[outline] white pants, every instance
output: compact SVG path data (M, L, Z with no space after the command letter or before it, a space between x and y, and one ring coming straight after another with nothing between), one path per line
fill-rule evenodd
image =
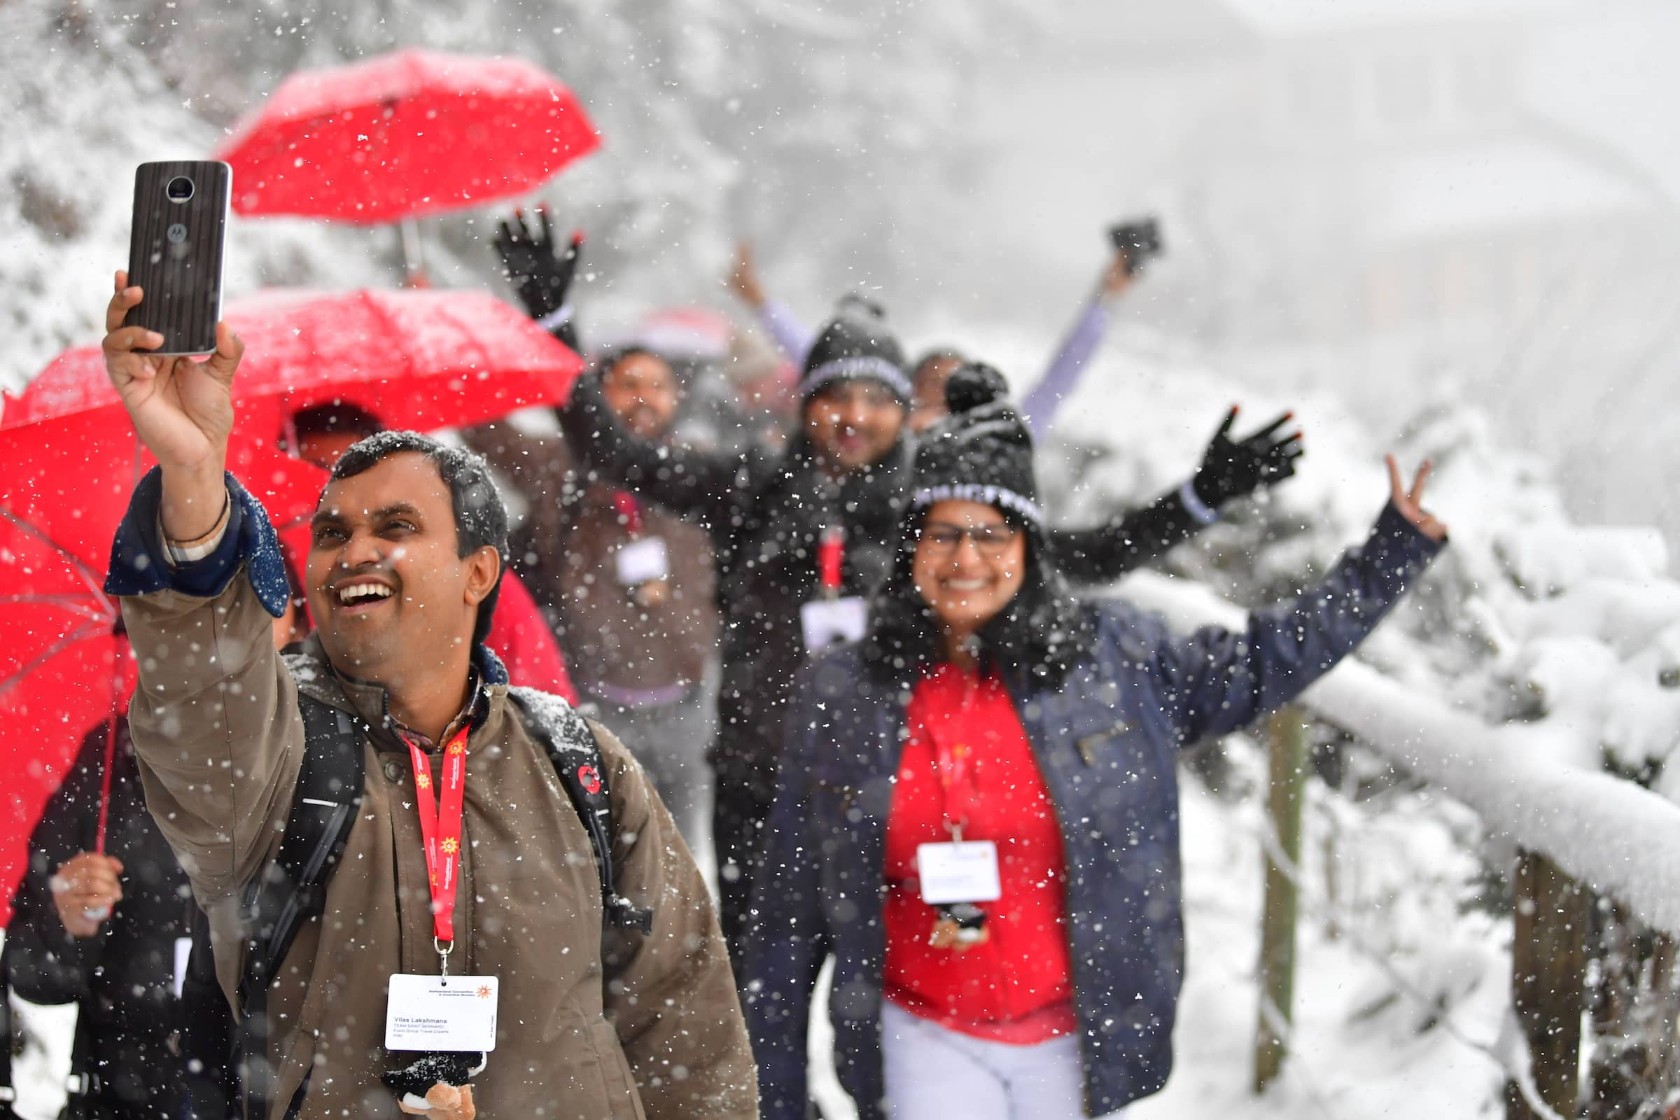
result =
M1076 1036L1070 1035L1027 1046L989 1041L954 1032L884 1001L881 1015L886 1111L889 1120L945 1120L958 1115L966 1120L1084 1120L1081 1065ZM1115 1112L1107 1120L1119 1120L1124 1112Z

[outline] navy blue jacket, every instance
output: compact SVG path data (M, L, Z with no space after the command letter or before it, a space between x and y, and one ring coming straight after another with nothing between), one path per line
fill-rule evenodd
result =
M1253 613L1245 632L1210 627L1176 638L1160 618L1116 600L1088 605L1096 627L1095 648L1054 692L1033 688L1024 673L1005 680L1056 807L1067 862L1066 912L1087 1113L1105 1115L1162 1088L1172 1067L1171 1039L1184 958L1175 752L1206 736L1227 733L1288 702L1360 643L1439 550L1389 505L1364 546L1345 555L1320 585L1291 602ZM806 1106L806 1029L817 972L828 953L837 958L829 1004L839 1078L866 1119L884 1115L879 1021L883 954L884 838L912 681L888 684L868 673L856 645L825 655L806 668L799 687L755 900L756 916L748 959L747 1014L759 1069L765 1120L801 1120Z

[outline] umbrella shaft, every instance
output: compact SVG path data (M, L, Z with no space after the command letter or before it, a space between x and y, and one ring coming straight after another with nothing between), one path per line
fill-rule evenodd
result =
M399 230L405 270L405 284L411 287L427 286L423 282L424 270L420 232L417 221L411 218L402 220L399 224Z

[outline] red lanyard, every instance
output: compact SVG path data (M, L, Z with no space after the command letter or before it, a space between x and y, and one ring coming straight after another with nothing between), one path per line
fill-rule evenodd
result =
M960 733L959 728L979 731L971 712L967 710L975 699L977 690L985 686L984 681L972 682L965 676L960 685L961 706L942 722L943 728L926 727L935 749L938 775L945 801L944 824L959 843L964 829L969 824L981 799L974 767L974 749L967 740L974 738Z
M426 859L434 922L434 935L439 953L446 958L454 940L453 914L461 856L464 784L466 768L468 728L464 725L448 742L444 752L441 798L434 797L429 757L415 740L402 736L410 750L421 830Z
M842 587L842 577L844 546L844 530L836 528L825 528L821 533L818 546L818 560L819 582L825 597L832 598L837 597Z
M642 515L639 502L634 495L625 490L616 490L613 495L613 503L616 514L631 538L640 538L643 528Z

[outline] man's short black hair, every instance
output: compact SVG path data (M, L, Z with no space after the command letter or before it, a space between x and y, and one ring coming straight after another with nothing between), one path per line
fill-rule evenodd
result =
M458 557L465 558L484 546L494 547L501 562L496 584L480 605L472 637L475 648L487 639L502 579L509 562L507 510L491 478L486 461L474 452L451 446L416 432L399 430L379 432L360 441L347 450L332 469L331 478L334 482L359 475L391 456L403 453L420 453L430 461L449 490L458 541Z
M375 414L353 403L336 400L301 409L292 416L292 427L299 437L331 433L348 433L366 436L382 432L385 426Z

